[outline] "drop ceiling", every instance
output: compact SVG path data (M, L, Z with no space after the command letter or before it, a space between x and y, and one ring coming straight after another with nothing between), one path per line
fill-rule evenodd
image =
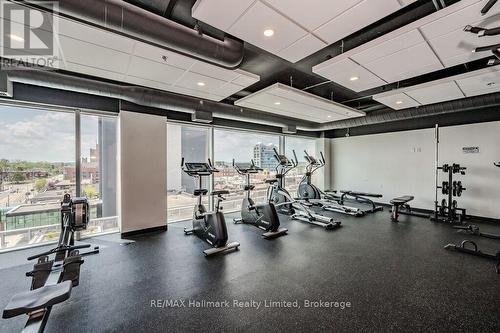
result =
M239 69L230 70L219 67L173 52L94 27L67 19L59 18L58 38L57 42L62 60L55 63L54 67L77 73L168 91L216 101L220 101L259 81L259 76Z
M416 0L266 0L198 0L192 9L192 17L250 43L282 58L294 63L395 12ZM274 30L274 36L266 37L263 32L268 29Z
M465 24L477 25L487 28L498 26L500 20L497 16L500 12L500 6L495 6L487 15L481 16L480 11L487 0L463 0L398 29L313 67L313 72L354 91L358 92L407 79L489 56L489 53L471 53L475 48L480 46L500 43L500 36L484 38L479 38L475 35L463 31Z
M321 123L323 123L350 118L365 116L365 113L303 91L280 83L277 83L245 97L235 102L236 106L246 107L280 115Z
M500 92L500 66L495 66L458 75L447 78L405 88L393 90L385 93L374 95L373 99L393 109L397 110L424 105L437 103L492 93L496 92Z

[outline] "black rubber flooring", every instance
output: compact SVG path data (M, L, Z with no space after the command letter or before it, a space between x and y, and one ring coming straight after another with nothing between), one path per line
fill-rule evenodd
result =
M443 250L443 246L450 242L459 242L466 238L477 240L482 250L489 252L500 250L500 242L462 234L445 225L433 223L426 219L402 216L399 225L389 222L389 213L385 211L359 218L337 215L344 225L336 231L326 231L321 228L283 218L282 226L289 228L289 235L273 240L261 239L259 230L251 226L228 223L230 241L240 241L240 251L208 259L201 252L206 246L196 236L183 236L184 223L170 225L167 232L132 238L134 243L122 246L117 236L92 239L92 243L101 245L101 254L86 257L82 268L80 286L74 289L70 300L54 307L45 332L174 332L197 331L356 332L500 332L500 275L496 275L492 261ZM32 267L25 259L29 254L39 252L39 248L0 255L0 308L4 307L14 293L29 290L29 279L23 275ZM230 308L151 307L152 303L167 305L155 300L230 301ZM296 301L301 308L242 308L233 307L233 300L250 301ZM304 308L305 300L349 302L351 306L344 308ZM0 320L0 332L19 332L27 317ZM483 224L481 230L500 233L500 226ZM227 215L227 222L235 215Z

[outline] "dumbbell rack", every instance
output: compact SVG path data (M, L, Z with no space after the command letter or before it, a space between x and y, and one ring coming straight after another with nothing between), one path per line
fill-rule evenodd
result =
M431 220L438 222L444 222L452 224L462 224L467 217L466 213L466 209L457 207L457 202L454 197L460 197L465 189L460 181L454 181L454 175L457 174L465 175L466 168L455 163L451 165L447 164L436 168L448 174L448 180L442 182L441 186L436 186L436 197L437 199L439 189L443 195L447 195L447 199L442 199L440 204L436 199L435 204L435 210Z

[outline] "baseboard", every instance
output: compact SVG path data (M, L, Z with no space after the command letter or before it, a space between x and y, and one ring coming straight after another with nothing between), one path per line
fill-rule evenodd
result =
M149 233L160 232L168 231L166 230L168 229L167 225L163 225L165 226L161 226L150 228L137 230L126 232L121 233L121 238L124 239L133 236L141 235Z

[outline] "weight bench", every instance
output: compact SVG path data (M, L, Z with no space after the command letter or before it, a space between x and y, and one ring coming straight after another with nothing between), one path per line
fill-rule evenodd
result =
M30 316L34 315L43 310L44 311L50 310L52 306L65 301L70 298L72 287L72 282L69 280L63 282L20 293L13 296L3 311L3 318L5 319L15 317L20 315L29 314Z
M391 214L391 222L398 222L399 214L415 216L420 217L428 218L430 216L422 213L413 212L409 204L409 202L413 200L415 196L403 196L392 199L389 203L392 205Z
M377 194L360 192L352 191L340 191L341 195L339 200L339 204L344 205L344 200L348 197L358 202L369 204L371 207L370 209L362 210L365 213L374 213L378 211L383 211L383 206L377 206L374 201L368 198L383 198L382 194Z

